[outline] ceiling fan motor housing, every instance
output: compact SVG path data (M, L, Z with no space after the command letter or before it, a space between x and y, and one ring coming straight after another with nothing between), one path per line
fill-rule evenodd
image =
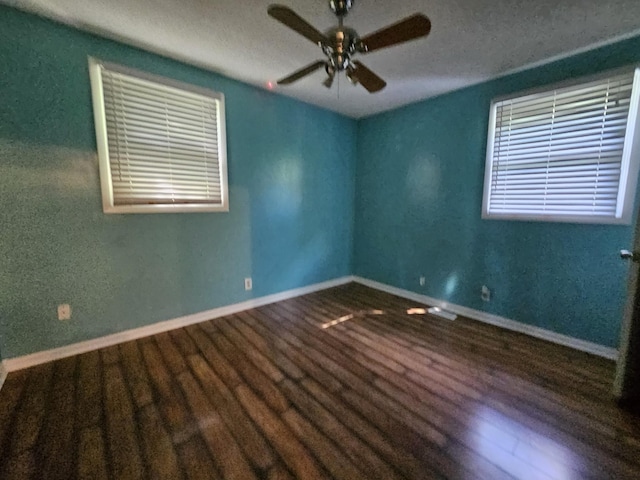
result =
M323 48L324 53L328 56L333 67L338 71L345 70L350 64L351 55L355 52L359 39L356 31L350 28L341 26L328 30L325 35L329 41L327 45Z
M346 16L353 5L353 0L329 0L329 4L331 9L336 15L341 17Z

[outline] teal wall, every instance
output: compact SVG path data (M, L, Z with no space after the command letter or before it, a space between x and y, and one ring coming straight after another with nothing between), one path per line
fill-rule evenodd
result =
M347 275L352 272L352 254L356 121L189 66L84 33L0 5L0 347L6 359L35 352ZM230 201L230 213L106 215L102 212L87 60L88 55L220 91L226 96ZM56 308L59 303L71 303L72 321L58 322ZM243 277L253 276L253 292L244 292Z
M86 34L0 5L0 339L0 348L7 359L354 273L395 286L609 346L616 346L628 267L617 259L617 250L631 245L632 227L480 220L489 103L492 97L639 61L640 39L633 39L536 69L479 85L357 122L184 64ZM231 212L223 214L106 215L102 213L87 61L88 55L223 92L226 97ZM70 323L56 320L56 305L69 302L74 312ZM483 283L494 289L494 297L488 305L480 301L479 290ZM242 278L252 276L255 290L245 293ZM420 274L427 276L425 288L418 285Z
M524 72L516 74L368 118L359 123L356 196L355 273L364 277L578 338L612 347L617 346L626 285L627 267L618 257L618 249L631 247L632 230L631 226L612 226L512 221L482 220L481 213L486 145L490 101L493 97L640 61L640 38L635 38ZM479 290L484 283L491 288L494 295L490 303L482 303ZM419 277L422 273L426 278L426 285L420 288Z

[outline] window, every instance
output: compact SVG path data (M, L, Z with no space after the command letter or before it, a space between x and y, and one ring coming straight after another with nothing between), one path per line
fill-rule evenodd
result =
M179 83L130 70L123 67L89 59L104 213L148 213L206 211L228 211L224 99L223 95L209 90Z
M631 224L640 150L640 134L634 139L640 93L640 68L633 71L626 70L568 86L546 87L544 91L495 100L491 105L483 204L483 218L593 223Z

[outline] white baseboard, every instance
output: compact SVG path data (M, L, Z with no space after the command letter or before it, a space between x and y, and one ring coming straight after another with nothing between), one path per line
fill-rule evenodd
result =
M618 360L618 350L608 347L561 334L538 327L516 321L496 315L462 306L457 305L378 282L361 277L355 276L354 281L375 289L432 306L437 306L465 317L521 333L586 352L612 360Z
M249 309L289 299L317 291L345 284L354 281L354 277L346 276L340 278L249 300L243 302L217 308L129 330L53 349L4 360L6 371L10 372L27 368L52 361L138 339L236 313Z
M247 310L348 283L354 281L370 287L425 304L440 307L465 317L529 335L609 359L614 360L618 359L618 350L578 339L495 315L461 306L357 276L346 276L337 279L282 292L165 321L49 350L18 357L6 359L0 363L0 389L8 373L52 361L138 339Z
M1 390L8 373L7 369L5 365L4 361L0 361L0 390Z

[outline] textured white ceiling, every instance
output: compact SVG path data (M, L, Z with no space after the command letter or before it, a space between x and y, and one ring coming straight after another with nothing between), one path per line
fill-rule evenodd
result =
M321 85L325 75L323 69L290 86L276 87L277 92L357 118L365 116L446 92L600 43L640 33L640 0L354 0L355 5L345 22L362 36L417 12L422 12L430 18L434 27L427 38L358 57L361 61L387 81L388 85L381 93L370 94L361 87L352 87L343 75L330 91ZM209 69L264 88L268 81L274 81L322 57L319 48L267 15L267 8L273 0L0 0L0 2L56 19L65 23ZM275 0L293 9L321 32L335 25L336 19L330 11L327 0Z

